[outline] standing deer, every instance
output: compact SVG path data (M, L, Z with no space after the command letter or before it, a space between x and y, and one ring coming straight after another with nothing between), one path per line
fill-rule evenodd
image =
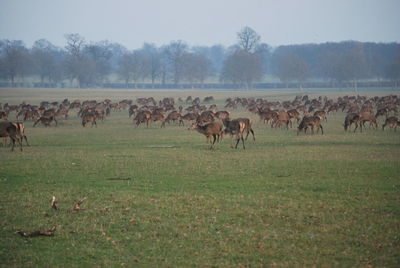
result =
M12 142L12 146L11 151L13 151L15 146L15 142L17 141L18 142L20 146L20 150L22 151L22 144L21 140L17 137L18 133L18 128L13 123L6 121L2 121L4 122L0 122L0 137L10 137L10 138Z
M240 141L241 140L242 141L243 149L245 149L243 134L246 128L246 125L244 121L238 119L230 120L225 119L223 122L225 127L224 134L230 134L231 136L235 136L236 140L235 150L236 149L237 149L238 144ZM231 147L233 147L232 145L231 143Z
M382 129L383 131L385 127L388 126L389 126L391 130L392 129L394 128L395 132L398 125L399 127L400 123L400 122L399 122L397 117L396 116L392 116L386 119L384 124L382 125Z
M218 137L218 142L221 137L222 137L223 133L222 128L223 130L223 126L221 122L217 121L213 121L213 122L203 125L201 125L197 123L193 124L188 130L195 130L202 134L206 136L207 140L207 144L210 139L212 135L213 139L210 149L212 149Z

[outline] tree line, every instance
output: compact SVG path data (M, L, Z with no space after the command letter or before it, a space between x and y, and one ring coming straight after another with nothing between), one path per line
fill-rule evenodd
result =
M254 83L264 81L266 76L276 78L282 83L287 84L292 82L303 83L316 80L328 82L335 86L350 82L355 88L360 79L373 79L377 81L391 81L399 87L400 75L400 43L378 43L349 41L333 43L289 45L273 48L267 44L261 42L261 38L251 27L245 27L237 33L237 43L227 47L221 45L205 46L189 46L185 41L174 41L162 46L146 43L139 49L128 49L120 44L107 41L87 42L84 37L78 34L65 34L66 44L64 48L57 47L47 40L43 39L37 40L30 49L21 40L0 40L0 79L14 86L17 79L23 81L35 77L40 86L66 84L70 87L103 87L112 83L123 84L126 88L145 83L153 86L171 84L177 86L183 83L199 88L206 83L227 83L239 88L252 88Z

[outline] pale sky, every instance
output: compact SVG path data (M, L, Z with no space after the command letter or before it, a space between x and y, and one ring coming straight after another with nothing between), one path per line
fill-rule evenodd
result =
M140 48L144 42L153 43L159 46L166 44L173 40L183 40L192 46L221 44L228 46L236 44L236 33L245 26L253 28L261 37L261 41L272 46L295 44L333 42L352 40L378 42L400 42L400 0L140 0L0 0L0 39L22 40L29 48L36 40L44 38L61 48L65 46L64 33L80 33L88 42L106 40L119 43L130 49Z

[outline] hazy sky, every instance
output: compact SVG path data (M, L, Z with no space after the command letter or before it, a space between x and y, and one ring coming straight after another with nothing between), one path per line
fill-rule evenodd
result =
M112 42L118 42L130 49L140 48L145 41L159 45L166 44L173 40L184 40L190 45L208 45L221 44L227 46L236 43L236 34L243 26L249 26L261 35L262 42L273 46L289 44L317 43L350 40L380 42L400 42L400 0L129 0L0 0L0 39L12 39L23 40L29 48L35 40L44 38L62 48L65 44L64 33L79 33L88 41L98 41L106 39Z

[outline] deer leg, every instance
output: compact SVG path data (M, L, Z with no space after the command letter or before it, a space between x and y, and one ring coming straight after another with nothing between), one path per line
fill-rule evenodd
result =
M241 135L242 145L243 145L243 149L245 149L244 138L243 140L243 135Z
M237 149L238 144L240 140L239 136L238 138L237 136L236 141L235 149Z
M27 146L31 146L30 145L28 142L26 135L23 135L21 138L21 142L22 144L22 140L25 139Z
M321 134L323 135L323 128L321 124L320 126L319 126L321 130Z

